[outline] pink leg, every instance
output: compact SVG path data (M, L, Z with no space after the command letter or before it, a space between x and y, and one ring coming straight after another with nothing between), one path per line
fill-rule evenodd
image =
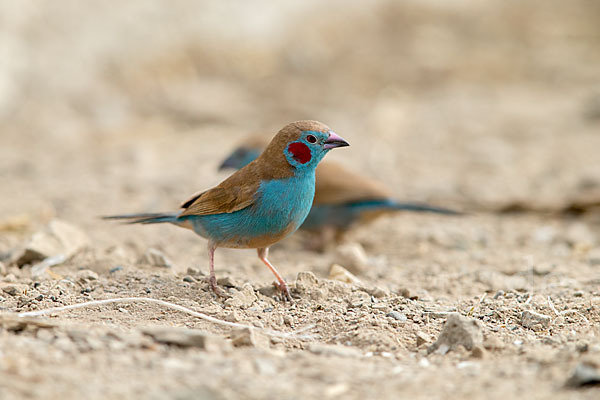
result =
M225 291L219 287L218 287L215 273L214 268L214 254L216 249L216 245L209 241L208 245L209 265L209 271L208 282L213 292L217 295L223 297L228 297Z
M278 282L278 287L279 289L289 301L293 302L293 299L291 295L288 287L283 278L276 269L270 262L267 258L268 256L268 248L258 248L257 251L259 259L268 267L275 276Z

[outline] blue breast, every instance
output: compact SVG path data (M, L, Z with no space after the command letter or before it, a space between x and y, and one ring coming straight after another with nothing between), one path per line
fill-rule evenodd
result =
M231 213L218 214L202 216L186 216L181 219L191 223L196 233L214 242L220 247L249 248L267 247L295 231L304 221L310 210L314 195L314 172L284 179L266 181L262 182L257 192L255 202L247 208Z

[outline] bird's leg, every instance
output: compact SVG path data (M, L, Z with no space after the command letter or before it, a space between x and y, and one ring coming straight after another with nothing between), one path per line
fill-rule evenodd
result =
M276 269L270 262L267 258L268 256L268 248L258 248L257 251L259 259L268 267L275 276L278 282L277 287L290 302L294 302L290 292L288 287L283 278Z
M214 254L217 246L209 241L208 245L209 263L209 271L208 282L210 287L215 294L221 297L228 297L227 293L223 289L218 287L215 273L214 268Z

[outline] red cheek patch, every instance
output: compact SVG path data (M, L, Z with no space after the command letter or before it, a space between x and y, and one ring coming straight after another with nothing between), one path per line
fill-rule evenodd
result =
M311 152L309 148L306 144L299 142L294 142L289 145L287 149L292 155L295 160L302 164L304 164L310 161L312 157Z

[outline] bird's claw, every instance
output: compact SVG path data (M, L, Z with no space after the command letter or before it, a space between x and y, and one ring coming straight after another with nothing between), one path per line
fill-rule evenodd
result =
M275 282L274 284L281 293L284 301L289 301L290 303L294 303L294 300L288 287L286 283L284 282Z
M209 285L214 294L222 298L230 298L231 296L225 290L218 286L216 279L217 278L213 276L209 276L207 279Z

